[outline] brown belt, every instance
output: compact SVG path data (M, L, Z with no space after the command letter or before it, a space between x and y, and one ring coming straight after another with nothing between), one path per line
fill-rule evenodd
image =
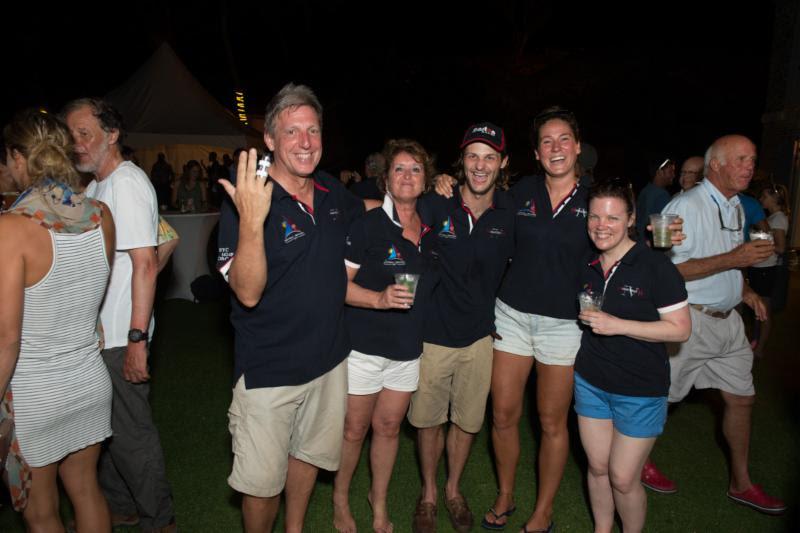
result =
M690 308L691 307L705 314L714 318L721 319L726 319L731 314L732 310L724 311L720 311L709 308L699 304L690 304Z

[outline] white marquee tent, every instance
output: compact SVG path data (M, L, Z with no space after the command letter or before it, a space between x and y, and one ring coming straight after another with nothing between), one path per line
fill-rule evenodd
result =
M213 98L193 76L168 44L164 43L127 81L105 96L122 113L128 135L124 142L136 150L136 156L145 172L149 172L159 152L163 152L176 173L180 175L183 165L189 160L207 161L209 152L217 151L220 161L223 153L232 153L236 147L263 147L263 141L259 132L240 123L234 114Z

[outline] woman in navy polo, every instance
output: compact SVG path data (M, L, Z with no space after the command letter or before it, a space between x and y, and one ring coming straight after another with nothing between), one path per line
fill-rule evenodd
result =
M334 525L339 532L355 532L356 525L349 508L349 488L367 431L373 429L370 453L372 484L368 497L373 511L373 530L389 532L392 528L386 504L388 485L398 449L400 425L407 411L411 395L417 388L425 301L433 287L434 279L419 250L422 238L428 231L417 212L417 200L428 187L433 171L431 158L417 141L401 139L389 141L383 151L389 168L377 183L385 194L383 208L370 211L352 224L347 242L346 267L348 278L346 319L353 349L348 358L349 389L341 464L334 483ZM420 274L414 295L405 286L395 283L394 275L402 273Z
M665 423L670 375L669 364L664 342L685 342L691 333L691 322L684 280L676 268L663 253L653 251L644 244L633 240L630 235L635 230L634 201L630 185L618 179L593 186L589 195L588 234L600 254L583 263L580 275L582 288L603 293L601 311L583 311L578 315L585 325L575 364L574 387L575 409L578 414L580 437L588 458L588 486L596 531L613 531L615 508L621 517L624 531L641 531L644 526L646 511L646 495L639 478L643 465Z

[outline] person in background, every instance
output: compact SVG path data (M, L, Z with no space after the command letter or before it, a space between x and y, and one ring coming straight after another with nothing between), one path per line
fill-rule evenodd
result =
M679 175L679 183L680 189L679 194L688 190L695 186L704 176L704 164L702 156L693 156L688 158L683 163Z
M111 436L112 384L100 354L96 322L108 281L115 248L114 221L106 204L85 197L80 187L80 178L72 163L73 142L68 129L53 116L30 110L19 113L3 130L9 172L17 188L24 191L9 211L0 216L0 340L0 397L4 397L4 411L12 411L19 452L30 467L30 488L23 514L28 531L64 531L59 515L59 491L56 479L60 478L74 509L78 531L109 532L112 528L109 510L96 476L102 441ZM15 508L23 505L26 489L10 454L5 468Z
M766 220L775 245L775 252L768 258L762 262L754 265L748 269L748 281L755 292L761 296L770 312L765 320L755 322L752 341L755 345L754 357L762 357L770 333L772 322L771 316L773 296L777 288L776 280L779 269L782 265L783 255L786 250L786 238L789 225L786 187L782 185L770 185L762 190L759 199L760 203L769 214Z
M763 261L774 254L774 245L768 240L744 242L743 234L747 229L738 193L746 190L752 179L757 155L755 146L748 138L737 135L727 135L716 140L707 151L705 158L706 177L699 185L676 197L664 208L664 212L679 214L685 221L686 238L682 246L673 247L669 254L686 282L692 322L692 334L688 340L675 347L677 351L670 359L671 372L669 402L680 402L694 387L720 390L723 403L722 431L730 451L730 472L727 495L731 500L768 514L782 514L786 508L785 502L768 494L750 479L749 465L752 410L755 398L752 374L753 353L746 338L741 318L735 307L742 301L754 311L757 319L763 320L768 315L764 302L743 279L741 270Z
M364 167L364 174L363 178L356 171L342 171L341 175L346 178L346 173L350 172L349 185L349 190L354 194L360 198L378 200L382 200L382 194L377 185L377 180L384 175L386 168L386 162L384 156L379 151L368 155L365 160Z
M671 158L657 157L650 160L649 165L651 180L640 192L637 199L636 220L638 234L642 238L646 238L649 243L646 227L649 223L649 215L660 212L670 199L670 194L667 190L673 182L675 175L675 163Z
M639 532L644 528L647 504L645 491L639 479L643 464L657 437L662 433L667 414L667 396L669 388L669 364L664 341L679 342L687 340L691 331L686 289L680 273L664 254L634 240L635 205L631 185L624 180L613 179L593 185L589 195L588 233L600 255L593 253L584 261L580 275L581 287L603 294L601 310L584 310L578 315L585 326L575 364L575 403L581 440L588 459L587 483L596 532L610 532L614 529L615 510L620 514L624 532Z
M172 190L171 205L174 209L179 209L183 212L190 212L199 211L207 206L207 193L201 165L195 160L190 160L184 167L183 173L180 179L174 186Z
M153 419L149 401L148 343L154 327L152 311L158 268L157 247L158 209L155 191L148 177L139 167L122 159L119 148L124 134L122 117L114 107L100 99L84 98L69 102L61 112L73 136L79 171L93 174L95 178L87 187L86 194L107 204L115 220L117 241L113 270L100 315L105 342L102 354L112 380L114 394L112 414L113 435L100 459L99 480L110 506L113 526L138 524L144 532L173 532L177 530L171 492L159 435Z
M157 156L157 160L153 165L151 169L150 178L156 191L159 206L167 206L171 204L171 185L175 177L172 167L167 161L164 153L160 152Z

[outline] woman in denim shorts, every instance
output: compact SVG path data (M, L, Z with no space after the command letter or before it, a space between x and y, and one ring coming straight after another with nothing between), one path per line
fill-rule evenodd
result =
M684 342L692 331L684 279L665 255L633 240L630 235L635 223L633 194L629 183L617 179L594 185L589 195L588 234L599 252L584 263L580 276L583 289L602 294L601 310L584 310L579 314L584 330L575 364L575 409L578 414L580 437L588 458L588 485L596 532L613 530L615 509L621 517L624 531L641 531L644 526L646 511L646 495L640 480L641 470L657 436L662 432L666 418L669 383L669 364L664 342Z

